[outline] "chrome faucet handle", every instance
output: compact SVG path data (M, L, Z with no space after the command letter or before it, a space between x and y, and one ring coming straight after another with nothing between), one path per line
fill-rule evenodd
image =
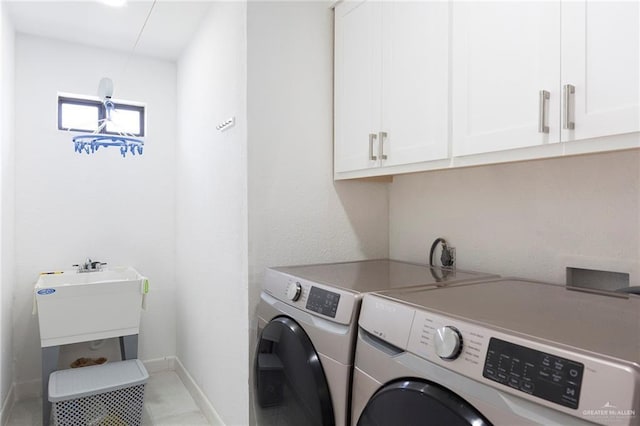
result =
M108 264L98 261L92 261L90 264L90 269L93 270L100 270L103 268L101 267Z
M98 261L92 261L91 258L87 258L85 262L82 264L76 264L72 265L72 266L77 268L77 272L85 272L98 271L102 270L103 265L104 266L108 264L107 263Z

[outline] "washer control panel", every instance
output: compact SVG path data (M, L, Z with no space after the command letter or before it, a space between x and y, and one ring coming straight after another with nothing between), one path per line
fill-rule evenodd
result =
M483 368L484 377L512 388L561 405L574 409L578 408L584 365L567 359L532 349L492 337L490 340Z
M359 322L359 326L374 336L408 353L393 356L404 363L415 356L505 393L510 394L591 422L601 423L599 416L606 415L621 419L620 425L637 425L636 408L640 402L640 367L627 361L611 362L610 358L598 356L584 350L553 343L514 331L493 327L486 319L480 324L476 321L422 308L381 295L367 293L363 299Z

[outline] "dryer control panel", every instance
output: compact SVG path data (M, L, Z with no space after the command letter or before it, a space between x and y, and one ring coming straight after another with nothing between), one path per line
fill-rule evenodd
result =
M344 325L351 325L360 299L359 295L321 283L314 282L269 268L266 272L264 280L264 292L286 304L321 318Z
M340 298L340 294L335 292L326 290L316 286L311 286L307 300L306 309L313 311L332 318L335 318L337 311Z
M495 338L491 338L489 344L483 370L484 377L515 389L573 409L578 408L584 365L580 363Z

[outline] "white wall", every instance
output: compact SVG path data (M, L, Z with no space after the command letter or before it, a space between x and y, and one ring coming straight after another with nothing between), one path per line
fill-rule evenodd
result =
M256 331L255 308L259 297L264 269L271 266L379 258L388 256L388 208L387 183L333 182L333 96L333 14L326 1L312 2L248 2L248 87L249 193L249 323L251 330L249 336L250 349L254 350Z
M0 423L3 415L8 415L3 410L3 405L6 400L13 380L12 363L12 310L13 288L15 274L14 259L14 206L15 202L14 177L15 170L14 163L14 31L3 5L0 1L0 100L0 166L0 413Z
M246 95L246 4L242 2L215 2L204 19L199 30L178 63L178 106L179 138L177 157L177 253L177 355L227 425L244 425L248 423L247 352L247 280ZM214 126L235 115L236 125L223 132L216 131Z
M148 310L142 317L138 355L143 360L175 355L174 251L175 226L176 67L174 63L132 56L125 71L126 54L18 34L16 41L16 253L17 269L13 321L16 382L40 379L40 354L37 318L31 315L33 285L40 271L68 268L89 256L113 265L131 265L149 277L151 288ZM142 157L121 157L117 149L105 149L93 155L75 153L71 140L72 134L57 130L57 91L96 95L98 82L104 76L112 77L115 87L114 98L145 102L147 107L147 129L145 150Z
M224 422L231 425L248 424L247 321L250 321L249 345L254 345L255 323L253 314L264 268L271 265L383 257L387 255L388 229L387 192L384 184L333 183L332 176L332 12L324 2L249 2L246 6L230 3L216 3L187 51L180 60L178 70L179 118L177 249L178 280L178 356L208 397ZM212 126L234 114L237 126L223 133L214 131ZM251 277L247 294L247 266ZM247 240L250 250L247 264Z
M458 267L542 280L560 284L565 284L565 267L572 266L631 273L631 285L640 285L639 269L640 249L640 151L632 150L619 152L443 171L396 177L390 187L390 253L393 258L425 262L431 242L438 236L444 236L456 248Z
M248 8L248 38L249 203L251 312L259 296L260 282L265 267L272 266L386 257L388 253L388 198L385 183L333 181L332 119L333 109L333 14L325 2L250 2Z

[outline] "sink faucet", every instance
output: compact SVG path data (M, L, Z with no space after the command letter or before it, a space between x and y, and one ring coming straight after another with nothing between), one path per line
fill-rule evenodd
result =
M91 258L87 258L85 262L82 264L76 264L71 266L76 267L77 267L77 272L81 273L86 272L88 272L101 271L103 266L107 264L99 261L92 261Z

